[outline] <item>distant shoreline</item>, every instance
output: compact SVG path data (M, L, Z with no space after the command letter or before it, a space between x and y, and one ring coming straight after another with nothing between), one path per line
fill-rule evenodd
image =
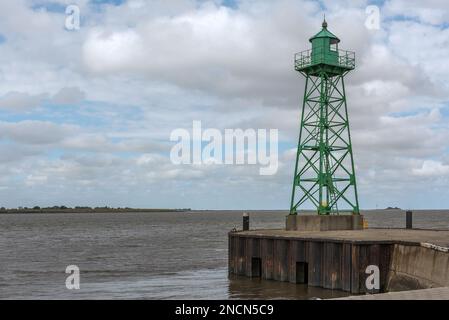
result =
M190 208L180 209L153 209L131 208L111 208L107 207L95 208L59 208L54 207L50 208L24 208L10 209L0 208L0 214L48 214L77 213L138 213L171 212L189 212L192 210Z
M10 209L2 207L0 210L0 215L17 214L66 214L68 213L79 214L111 213L164 213L209 212L215 212L219 213L230 212L246 212L250 214L255 213L263 213L276 212L288 214L288 210L282 209L263 210L249 209L244 210L242 209L196 209L192 210L191 208L167 209L149 208L150 209L138 208L122 208L100 207L91 208L85 207L63 208L65 207L47 207L38 209L36 208L12 208ZM362 216L366 212L383 212L387 211L391 213L405 213L405 210L398 208L384 208L382 209L362 209L361 212ZM412 209L412 212L418 213L430 211L447 212L449 215L449 209ZM312 210L308 211L304 211L303 214L316 214L316 212Z

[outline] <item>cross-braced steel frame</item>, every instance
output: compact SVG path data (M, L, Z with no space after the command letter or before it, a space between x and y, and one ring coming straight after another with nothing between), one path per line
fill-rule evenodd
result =
M344 82L344 77L348 71L337 74L323 70L313 74L301 72L305 77L306 81L301 118L300 131L292 193L290 214L296 214L300 208L316 208L318 213L322 215L337 214L348 212L359 215L359 207L348 115Z

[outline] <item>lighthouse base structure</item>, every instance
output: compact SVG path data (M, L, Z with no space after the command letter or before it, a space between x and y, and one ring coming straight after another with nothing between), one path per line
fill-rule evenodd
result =
M422 289L449 286L449 230L368 229L364 230L330 231L321 232L274 230L257 230L229 232L228 269L230 275L246 276L253 278L303 284L314 287L346 291L354 294L375 293ZM378 286L372 287L373 267L376 271Z
M363 216L359 215L312 215L288 215L286 218L286 231L327 231L350 230L363 230Z

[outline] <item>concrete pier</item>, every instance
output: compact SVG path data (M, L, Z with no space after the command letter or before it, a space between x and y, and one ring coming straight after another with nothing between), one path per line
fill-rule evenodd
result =
M437 288L417 290L406 291L383 293L384 294L363 295L346 297L342 298L335 298L331 300L449 300L449 287L440 287L442 288Z
M229 273L251 277L258 277L269 280L286 281L294 283L305 283L310 286L342 290L355 294L384 292L449 286L449 231L390 229L366 229L368 230L311 231L261 230L229 233ZM379 289L367 289L366 282L368 275L367 266L377 266L379 271Z
M347 230L363 230L363 216L359 215L318 215L288 215L286 218L286 231L292 231L296 230L299 231L324 231Z

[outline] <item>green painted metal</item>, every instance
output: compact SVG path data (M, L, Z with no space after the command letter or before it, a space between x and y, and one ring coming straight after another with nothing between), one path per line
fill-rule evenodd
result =
M300 131L290 209L290 214L297 214L300 209L312 205L320 215L339 214L348 213L359 214L359 208L354 163L344 82L345 75L355 68L355 53L338 49L339 39L327 30L327 24L324 20L322 30L309 40L312 44L312 49L295 54L295 69L303 75L306 79L300 127Z

